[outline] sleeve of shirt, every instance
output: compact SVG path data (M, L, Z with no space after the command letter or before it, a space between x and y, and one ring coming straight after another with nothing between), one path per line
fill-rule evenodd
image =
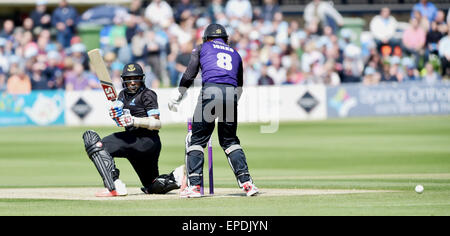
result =
M146 90L142 96L142 100L143 104L144 105L147 112L148 117L156 115L158 115L159 117L160 113L157 98L157 94L153 91L149 89L147 90Z
M181 94L184 94L189 87L191 86L199 71L200 67L200 53L202 45L199 45L192 51L189 63L186 70L183 75L182 77L178 88Z
M243 85L243 67L242 58L239 63L238 71L237 76L237 85L238 87L242 87Z

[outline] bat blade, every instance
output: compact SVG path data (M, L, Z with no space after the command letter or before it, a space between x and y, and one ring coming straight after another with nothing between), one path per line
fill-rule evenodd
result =
M92 66L98 78L99 79L104 92L108 100L113 101L117 100L117 94L112 82L111 78L104 62L99 49L93 49L88 52L88 56L90 60Z

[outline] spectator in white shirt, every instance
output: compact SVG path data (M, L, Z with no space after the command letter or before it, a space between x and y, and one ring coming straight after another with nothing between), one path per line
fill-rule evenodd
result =
M247 0L231 0L226 3L225 9L225 13L229 19L233 20L245 18L252 19L253 14L252 9L251 3Z
M395 38L394 37L398 24L397 20L390 13L390 9L386 7L381 9L380 14L375 16L370 23L370 31L374 37L377 47L378 51L380 52L381 47L385 45L389 45L393 51L394 47L400 45L400 40Z
M279 54L272 54L270 60L271 64L268 66L267 71L267 75L271 77L276 85L280 85L286 81L287 71L282 65L281 63L281 59Z
M147 7L145 10L145 16L152 24L153 25L160 26L165 21L170 18L173 18L173 12L171 7L166 1L162 0L153 0Z

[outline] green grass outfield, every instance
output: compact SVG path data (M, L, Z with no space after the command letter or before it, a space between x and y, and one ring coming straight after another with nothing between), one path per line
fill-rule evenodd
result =
M238 132L254 181L260 189L301 189L388 190L392 192L274 196L242 197L212 197L197 199L179 199L143 200L102 201L82 200L64 200L0 198L0 215L219 215L254 215L259 216L290 215L450 215L450 116L427 116L422 117L365 118L306 122L291 122L281 123L278 132L271 134L260 134L260 124L240 124ZM102 187L101 181L95 168L85 153L81 136L86 129L95 129L102 137L121 129L113 127L9 127L0 129L0 191L9 188L61 188ZM160 173L167 173L184 162L184 138L186 131L186 125L164 126L160 133L163 145L160 160ZM214 133L213 137L215 182L216 188L238 188L235 179ZM137 188L141 185L130 164L125 159L116 159L116 163L121 172L121 178L129 188ZM418 184L424 185L425 190L423 194L414 193L414 187Z

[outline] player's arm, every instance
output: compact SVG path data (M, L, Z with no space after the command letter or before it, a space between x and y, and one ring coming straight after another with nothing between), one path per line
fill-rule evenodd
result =
M133 126L140 128L145 128L151 130L157 130L161 129L161 122L159 118L159 114L158 116L142 117L134 117L133 122Z
M159 115L155 115L147 117L136 117L131 115L128 109L123 109L124 114L119 117L114 118L115 121L118 127L128 127L133 126L139 128L143 128L151 130L157 130L161 129L161 122L159 119Z
M181 95L185 95L184 94L188 88L192 85L199 71L200 67L200 53L202 45L198 45L195 49L194 48L191 54L190 60L187 67L185 72L184 72L179 85L178 89Z
M157 95L156 93L150 90L147 90L143 96L142 101L147 110L147 113L148 117L134 117L133 127L134 126L140 128L145 128L151 130L157 130L161 129L160 112L158 108Z
M199 71L200 67L200 53L202 45L199 45L192 51L191 55L190 60L187 67L185 72L184 72L179 85L178 89L171 97L168 103L169 110L176 112L178 111L178 106L184 97L188 88L191 86L195 79Z
M237 94L238 100L239 100L243 91L243 69L242 60L240 60L238 69L237 78Z

